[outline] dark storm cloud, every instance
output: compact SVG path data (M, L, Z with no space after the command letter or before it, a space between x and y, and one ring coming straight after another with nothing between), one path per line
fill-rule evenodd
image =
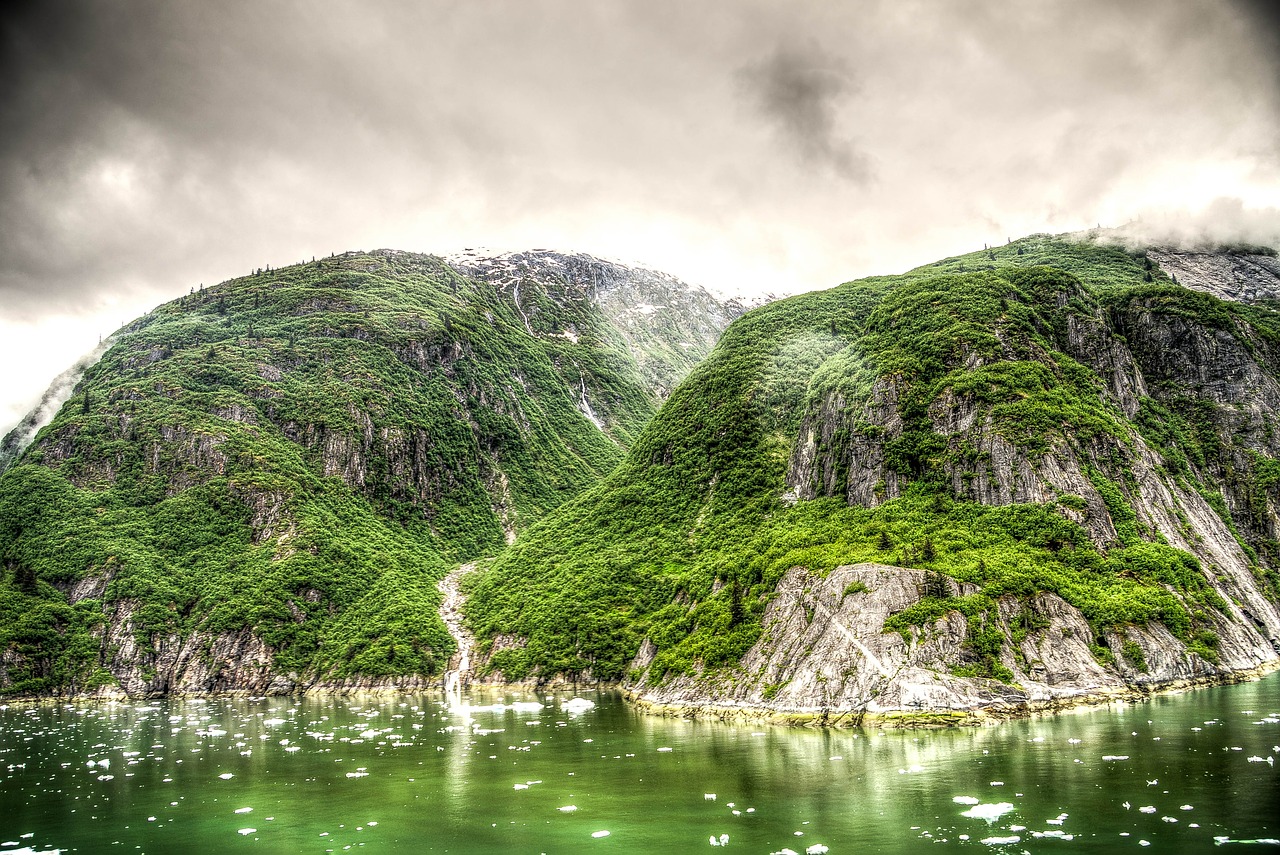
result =
M824 52L815 40L803 45L780 44L767 56L742 68L738 74L749 101L776 128L785 144L808 164L830 169L841 177L863 183L870 177L866 158L839 129L839 114L857 92L857 85L850 70L842 60Z

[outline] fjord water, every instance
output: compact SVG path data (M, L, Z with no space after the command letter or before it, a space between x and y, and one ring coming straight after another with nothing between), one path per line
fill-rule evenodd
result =
M448 706L441 695L174 700L150 702L9 703L0 708L0 852L234 853L239 852L666 853L710 850L712 838L739 852L914 852L941 847L997 852L1199 852L1253 840L1265 850L1280 848L1280 673L1263 680L977 728L920 731L814 730L662 719L638 713L612 694L583 694L595 707L562 706L571 696L472 696L469 707Z

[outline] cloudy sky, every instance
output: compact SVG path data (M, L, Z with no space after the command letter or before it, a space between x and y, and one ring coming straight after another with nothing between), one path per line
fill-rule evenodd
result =
M330 252L385 247L444 253L469 247L573 249L647 264L723 292L797 291L905 268L1035 231L1061 232L1140 219L1152 228L1280 243L1280 42L1275 14L1266 0L935 0L523 0L295 2L284 0L38 0L1 13L0 46L0 431L16 421L53 377L126 320L197 285Z

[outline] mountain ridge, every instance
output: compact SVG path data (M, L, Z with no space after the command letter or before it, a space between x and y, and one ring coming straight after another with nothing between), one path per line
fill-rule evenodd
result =
M610 470L660 402L662 389L647 384L638 355L662 366L668 353L688 361L709 350L724 315L709 297L703 306L718 313L679 349L657 329L648 341L669 346L660 352L633 354L622 334L582 289L545 282L535 328L498 284L465 275L437 257L382 249L345 254L235 279L164 304L121 330L100 360L87 368L72 396L0 479L0 624L0 689L7 691L276 691L316 683L425 680L440 671L455 646L436 610L441 596L434 585L452 562L496 552L521 529Z

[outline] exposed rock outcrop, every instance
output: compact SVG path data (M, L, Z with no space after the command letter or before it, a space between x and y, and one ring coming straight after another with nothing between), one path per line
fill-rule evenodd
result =
M886 619L920 602L928 580L926 571L872 564L840 566L824 577L796 566L782 580L764 615L764 634L736 667L704 675L671 677L656 686L629 684L628 695L650 711L694 717L767 718L794 723L918 725L968 723L1227 679L1259 672L1275 661L1275 653L1247 628L1223 623L1224 639L1217 664L1191 653L1160 624L1108 632L1102 639L1117 665L1105 668L1093 654L1094 632L1079 611L1053 594L1041 594L1026 603L1010 598L999 601L997 614L991 614L1003 638L1000 660L1012 676L1005 681L961 675L972 659L967 647L967 616L952 610L928 626L910 629L909 636L883 629ZM975 588L943 579L952 595L971 593ZM653 651L646 647L632 664L643 671ZM1129 659L1133 652L1133 644L1143 653L1142 669Z
M1263 254L1248 250L1222 252L1218 251L1194 251L1171 248L1153 248L1146 251L1147 256L1186 287L1210 293L1222 299L1243 302L1280 298L1280 259L1274 254Z

